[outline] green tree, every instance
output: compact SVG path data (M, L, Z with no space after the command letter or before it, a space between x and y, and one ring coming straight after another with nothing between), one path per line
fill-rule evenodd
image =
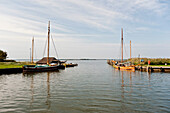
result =
M0 61L2 61L6 59L7 57L7 52L5 52L1 50L0 51Z

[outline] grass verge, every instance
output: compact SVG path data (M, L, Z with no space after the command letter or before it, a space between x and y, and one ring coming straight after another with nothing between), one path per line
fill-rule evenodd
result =
M28 62L0 62L0 69L9 68L22 68L22 66L27 65L32 65Z

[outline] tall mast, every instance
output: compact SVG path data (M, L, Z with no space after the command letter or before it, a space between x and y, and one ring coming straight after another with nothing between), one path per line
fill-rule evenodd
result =
M121 44L122 56L121 61L123 64L123 28L121 28Z
M49 66L49 49L50 37L50 22L49 20L48 27L48 42L47 55L47 63Z
M130 62L131 60L131 39L130 41Z
M32 39L32 54L31 63L33 63L34 50L34 36Z

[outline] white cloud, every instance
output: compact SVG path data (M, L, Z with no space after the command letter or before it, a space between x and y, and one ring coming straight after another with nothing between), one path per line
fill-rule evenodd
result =
M165 11L167 7L166 6L168 5L159 2L159 0L136 0L135 4L138 9L146 9L150 11L153 11L155 13L160 14L158 15L164 14Z

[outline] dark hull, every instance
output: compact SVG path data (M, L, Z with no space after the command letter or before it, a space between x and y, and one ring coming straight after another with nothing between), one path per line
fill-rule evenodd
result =
M71 67L78 66L78 64L67 64L66 67Z
M59 69L65 69L65 66L64 65L60 65L56 67Z
M58 66L52 66L48 67L23 67L23 73L32 72L43 72L54 71L58 71Z

